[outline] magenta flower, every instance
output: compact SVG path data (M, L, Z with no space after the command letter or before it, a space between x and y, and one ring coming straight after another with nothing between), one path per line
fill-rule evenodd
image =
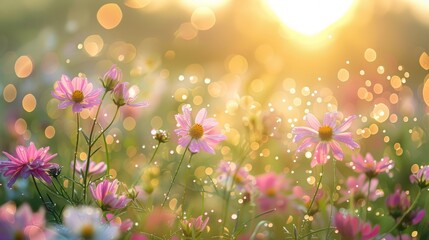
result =
M0 173L7 177L11 177L7 184L10 189L17 179L19 177L27 178L31 175L50 184L52 181L48 173L51 168L58 165L54 163L50 163L48 162L58 154L52 154L52 155L48 153L49 147L37 149L32 141L27 148L23 146L16 146L16 157L6 152L2 152L5 154L9 161L0 161Z
M39 240L44 239L48 239L48 237L53 237L53 232L48 231L45 227L45 212L43 208L40 208L38 212L33 213L29 205L26 203L20 206L17 211L15 204L11 202L8 202L0 206L0 239L35 239Z
M57 81L53 92L50 94L54 97L62 102L57 106L61 109L63 109L71 105L72 105L72 112L81 112L85 108L90 108L100 103L99 96L101 92L101 89L94 90L92 83L88 83L87 79L83 77L75 77L70 81L67 75L62 75L61 80Z
M189 150L194 153L196 153L203 150L209 153L214 154L215 152L213 148L216 144L226 139L224 135L220 134L215 127L218 125L217 121L213 118L207 118L207 112L205 108L202 108L197 114L195 119L195 123L192 123L191 114L191 110L189 105L183 105L182 110L183 114L176 114L175 118L178 124L179 128L174 131L179 137L178 144L184 147L189 146Z
M120 209L125 207L131 200L125 195L117 195L116 193L118 189L119 185L119 181L115 179L112 183L108 180L106 179L97 185L93 182L90 187L91 193L96 202L103 210L107 210Z
M415 173L411 174L409 178L411 183L416 184L421 188L424 188L429 187L429 165L426 165L421 168Z
M89 169L88 172L88 176L105 173L104 172L107 170L107 165L103 162L95 163L94 161L90 161ZM83 177L85 173L87 162L88 161L83 161L77 160L76 162L76 166L75 168L78 173L80 173L81 177ZM73 167L73 161L71 164L71 167Z
M370 153L366 153L365 159L362 155L359 154L355 156L352 156L352 161L351 165L354 170L358 173L365 173L368 178L373 178L377 176L379 174L385 172L389 172L389 170L393 168L394 164L392 160L391 160L387 157L382 158L379 162L376 161Z
M185 237L199 237L199 236L205 229L208 223L209 219L208 216L203 222L202 216L200 216L196 218L192 218L188 220L187 219L183 219L180 223L181 225L182 231Z
M111 66L111 67L105 74L103 78L101 81L106 91L110 91L114 89L122 79L122 71L118 68L117 68L115 64Z
M377 190L378 183L378 179L371 179L371 184L369 187L369 181L366 181L366 177L365 174L360 174L357 178L350 176L347 180L345 188L341 189L340 193L341 199L340 197L339 202L343 202L352 200L356 204L359 206L363 206L367 198L370 201L374 201L383 195L382 191ZM369 197L368 194L368 188L370 188L369 191Z
M329 112L324 115L323 125L321 124L313 114L309 113L306 116L308 127L297 127L293 128L292 133L295 135L292 141L297 142L304 139L300 146L298 147L297 152L300 152L304 149L313 145L316 145L313 159L311 163L311 167L324 164L327 162L329 153L332 148L334 158L338 160L342 160L344 156L343 150L342 150L338 142L344 143L348 148L353 149L360 147L352 138L351 132L345 132L351 125L356 116L352 116L346 119L341 125L337 126L336 120L338 113L336 112Z
M260 194L257 199L259 209L262 211L267 211L273 209L282 210L286 209L289 200L286 196L285 191L289 188L289 184L283 175L278 175L274 173L271 172L256 176L256 187L259 191Z
M402 216L410 206L410 199L409 195L407 195L405 191L403 191L399 188L397 188L394 193L387 196L386 201L386 205L390 215L394 218L396 219Z
M133 103L135 99L135 94L132 92L130 92L130 88L128 86L129 82L122 82L124 83L120 83L113 89L112 96L113 101L118 107L126 105L134 107L147 107L149 104L147 102L137 103Z
M413 238L409 235L407 234L403 234L399 236L396 236L389 234L384 238L382 239L387 240L413 240Z
M363 222L357 217L349 214L337 213L334 220L336 226L339 233L343 239L355 239L368 240L374 238L378 234L380 226L376 225L373 229L369 223Z

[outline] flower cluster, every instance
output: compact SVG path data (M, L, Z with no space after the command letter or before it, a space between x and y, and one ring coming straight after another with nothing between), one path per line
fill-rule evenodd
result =
M122 146L119 138L120 126L113 126L118 116L125 114L123 126L138 124L131 121L123 107L144 107L149 105L146 101L135 103L139 88L123 81L122 71L114 64L100 79L102 87L98 88L82 75L73 78L63 75L54 85L51 95L59 102L58 109L70 107L76 118L75 144L70 152L63 153L63 147L53 148L59 153L51 154L48 147L37 148L32 141L26 146L17 146L14 153L3 152L7 159L0 160L0 174L7 179L7 191L13 191L20 181L26 182L30 176L38 196L39 210L35 213L26 201L32 192L22 193L24 203L5 202L0 208L0 239L201 239L206 238L239 239L277 239L285 234L292 239L415 239L417 225L425 222L426 210L419 205L419 198L429 186L429 166L413 167L407 183L412 187L397 186L393 192L387 185L397 179L395 175L402 164L389 157L385 150L380 160L374 160L374 148L362 155L352 124L359 118L355 115L343 119L341 112L325 112L321 121L306 109L305 126L294 126L299 123L298 117L291 128L284 127L285 137L281 137L277 128L275 138L257 118L266 114L254 112L255 105L249 97L239 106L252 114L243 120L248 131L239 132L227 123L218 124L218 115L209 116L210 104L193 113L191 105L183 102L168 114L169 119L152 118L150 126L142 126L151 132L146 137L154 144L148 148L146 142L138 149L125 139ZM271 149L269 144L281 138L289 149ZM304 159L299 155L307 148L314 149L306 151ZM226 141L231 132L236 132L235 137ZM120 156L122 147L126 148L126 156ZM182 163L186 161L188 165L183 170ZM59 163L65 162L65 170ZM276 161L267 163L272 157ZM146 155L145 149L152 155ZM171 123L175 125L168 130Z

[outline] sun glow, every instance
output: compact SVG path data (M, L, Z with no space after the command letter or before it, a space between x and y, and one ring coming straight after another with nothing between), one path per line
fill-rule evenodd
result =
M309 36L316 35L329 27L343 19L350 10L354 4L355 0L266 0L267 4L284 24L291 29L299 33Z

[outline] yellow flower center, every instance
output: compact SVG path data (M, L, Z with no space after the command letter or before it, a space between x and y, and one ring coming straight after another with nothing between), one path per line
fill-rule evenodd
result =
M235 174L233 180L234 178L234 181L238 184L245 182L244 181L244 179L241 175Z
M333 129L329 126L321 126L319 129L319 136L322 141L330 141L332 139L333 133Z
M199 139L203 136L204 132L203 126L200 124L194 124L189 130L189 135L194 139Z
M272 188L268 188L265 192L268 197L274 197L276 194L277 193L275 189L271 187Z
M75 90L72 95L72 99L74 102L79 103L83 101L84 97L83 92L79 90Z
M84 239L92 239L92 238L94 235L94 229L92 225L90 224L84 224L81 230L81 237Z

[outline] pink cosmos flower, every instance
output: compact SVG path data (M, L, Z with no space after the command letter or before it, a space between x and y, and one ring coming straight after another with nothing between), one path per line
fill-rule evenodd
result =
M258 204L260 211L267 211L273 209L282 210L286 209L289 200L286 196L285 191L289 188L289 184L283 175L278 175L274 173L271 172L256 176L256 188L258 189L260 194L257 199Z
M61 109L63 109L71 105L72 105L72 111L78 113L76 112L80 112L85 108L90 108L100 103L99 96L102 90L98 89L94 90L92 83L88 83L87 79L83 77L75 77L70 81L67 75L62 75L61 80L57 81L53 92L50 94L54 97L62 102L57 106Z
M319 208L324 202L325 193L322 189L318 189L316 195L312 204L311 209L309 209L314 195L314 191L310 194L306 194L301 186L294 186L292 192L293 190L293 195L302 201L302 205L300 204L296 206L295 207L305 213L308 213L309 216L313 216L317 213L319 212Z
M149 104L147 102L137 103L133 103L135 99L135 93L128 87L129 83L127 82L122 82L124 83L120 83L113 89L112 96L113 102L118 106L122 106L126 105L134 107L147 107Z
M365 174L360 174L357 178L352 176L348 177L345 188L341 189L340 193L341 197L339 200L340 203L351 200L357 205L362 206L368 197L368 201L373 201L377 199L383 195L383 192L377 189L378 183L378 179L371 179L371 184L369 187L369 181L366 181L366 177ZM369 191L369 197L368 194L368 188L370 188Z
M411 174L409 178L411 183L416 184L421 188L424 188L429 187L429 165L426 165L421 168L415 173Z
M215 152L213 148L216 144L226 139L224 135L220 134L215 127L218 125L217 121L213 118L207 118L207 112L205 108L203 108L197 113L194 124L192 123L191 114L191 109L189 105L183 105L182 110L183 114L178 114L174 116L178 124L179 128L174 131L179 137L178 144L186 148L189 144L189 150L194 153L196 153L203 150L209 153L214 154Z
M1 206L0 207L0 239L33 239L37 240L48 239L48 237L53 237L54 232L48 231L45 227L45 212L43 208L40 208L38 212L33 213L29 205L25 203L18 208L17 211L15 204L10 202L8 202Z
M365 173L368 178L372 178L376 177L379 173L387 172L394 167L394 164L392 160L391 160L387 157L382 158L381 160L377 162L370 153L366 153L365 159L362 155L359 154L352 157L351 167L358 173Z
M101 79L103 86L104 87L106 91L110 91L114 89L119 82L121 81L122 77L122 71L118 68L117 68L115 64L111 66L111 67L105 74L103 78L104 79Z
M343 150L342 150L338 142L344 143L348 148L353 149L360 147L352 138L351 132L345 132L351 125L353 120L357 118L356 116L352 116L346 119L341 125L337 126L336 120L338 113L336 112L329 112L324 115L323 125L321 124L313 114L309 113L306 116L308 127L297 127L293 128L292 133L295 135L292 141L297 142L304 139L300 146L298 147L297 152L301 152L302 150L315 144L316 144L314 155L313 159L311 163L311 167L324 164L327 162L329 153L332 148L334 158L338 160L342 160L344 156Z
M184 219L180 222L183 234L186 236L184 237L198 237L205 229L208 223L209 219L208 216L203 222L202 216L198 216L200 217L188 219Z
M131 219L127 219L123 221L122 220L121 218L111 213L107 213L105 216L106 219L103 218L102 221L103 223L107 221L110 225L119 228L120 231L124 233L125 232L129 231L133 226L133 222Z
M410 199L409 195L407 195L405 191L403 191L399 188L397 188L394 193L387 196L386 201L386 205L390 215L395 219L401 217L406 211L410 206Z
M387 240L413 240L413 238L409 235L407 234L403 234L399 236L396 236L389 234L384 238L382 239Z
M112 183L108 180L106 179L97 185L93 182L90 187L91 193L93 197L96 201L99 206L104 210L108 210L119 209L124 208L131 200L126 195L122 195L118 196L116 193L118 189L119 185L119 181L115 179Z
M105 173L104 172L107 170L107 165L103 162L95 163L94 161L90 161L89 169L88 172L88 176ZM80 174L82 178L85 173L87 162L86 160L84 161L77 160L76 163L76 168L75 168L78 173L80 173ZM73 168L73 161L71 164Z
M339 233L343 239L355 239L368 240L374 238L378 234L380 226L376 225L373 229L369 223L363 222L357 217L349 214L337 213L334 220L336 226Z
M32 141L28 147L20 146L16 146L16 157L6 152L2 152L5 154L9 161L0 161L0 173L7 177L11 176L10 180L9 180L7 185L10 189L17 179L19 177L27 178L31 175L50 184L52 181L48 173L49 169L58 165L54 163L50 163L48 162L58 154L52 154L52 155L48 153L49 147L37 149Z
M232 186L236 187L238 191L250 192L254 181L254 179L244 167L237 168L237 166L235 163L227 161L221 161L219 165L217 170L219 174L218 179L220 184L228 188Z

